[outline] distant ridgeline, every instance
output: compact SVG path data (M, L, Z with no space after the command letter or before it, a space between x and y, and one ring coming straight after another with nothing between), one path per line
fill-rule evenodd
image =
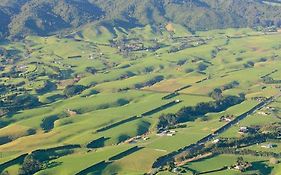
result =
M46 1L40 0L13 0L9 1L0 1L0 37L20 38L32 34L44 36L59 32L65 32L76 29L80 26L92 22L96 24L105 24L109 27L114 25L126 28L148 25L154 26L155 31L170 22L182 25L191 31L235 27L255 27L259 26L268 27L270 26L281 27L281 4L280 0L226 0L222 1L212 0L123 0L114 1L110 0L50 0Z

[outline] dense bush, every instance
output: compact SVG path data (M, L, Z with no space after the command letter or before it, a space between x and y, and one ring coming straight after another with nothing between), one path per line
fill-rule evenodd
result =
M198 71L202 72L200 71L205 71L208 67L206 64L202 63L201 62L198 66L197 70L198 68Z
M86 67L85 71L86 69L86 72L88 72L92 74L96 74L97 73L97 69L93 67Z
M34 90L38 93L41 94L48 92L57 88L56 84L48 80L46 80L45 82L44 80L42 87L40 87Z
M223 90L226 90L234 88L238 86L239 86L239 82L237 81L233 81L229 83L222 86L224 87L220 88Z
M64 95L67 97L71 97L75 95L79 94L86 89L86 87L82 85L70 85L66 86L66 87L64 91Z
M219 100L223 97L222 94L222 90L220 88L215 88L211 93L210 91L209 96L213 98L215 100Z
M55 115L54 116L50 116L43 119L40 125L40 126L43 130L47 132L48 131L49 131L54 128L54 123L58 118L59 120L59 117Z
M266 77L263 78L263 82L267 84L277 84L281 83L281 80L275 80L271 77L266 76Z
M10 96L6 102L0 102L1 106L0 107L4 107L9 110L16 110L29 109L37 106L41 104L40 103L37 97L29 94L21 94L23 95L18 95Z
M239 96L232 96L222 97L220 100L208 102L202 102L193 107L184 107L180 109L177 113L173 114L162 114L159 119L159 121L157 127L160 128L164 128L172 126L178 123L181 123L194 120L199 117L204 115L210 112L219 112L223 111L232 106L240 103L244 101L246 97L242 94Z
M25 158L21 168L19 170L19 175L30 175L35 173L43 168L43 163L36 159L31 155L27 155Z

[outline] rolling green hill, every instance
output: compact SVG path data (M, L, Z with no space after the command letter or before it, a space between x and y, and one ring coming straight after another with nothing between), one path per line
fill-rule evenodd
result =
M281 42L281 11L280 0L38 0L0 0L0 31L1 35L0 46L0 175L111 175L115 174L128 175L167 175L178 174L243 175L248 174L281 175Z
M280 94L280 78L281 60L280 31L262 32L248 28L198 31L193 35L184 26L171 22L156 32L151 25L127 29L119 26L113 26L108 22L98 25L88 24L69 34L44 37L30 35L19 41L9 41L1 43L0 60L0 104L0 174L31 175L51 175L96 174L101 175L124 174L143 174L158 170L160 175L171 169L158 163L161 158L174 154L186 147L194 144L227 124L223 119L227 117L234 118L250 110L262 100ZM244 174L232 169L225 169L224 165L231 168L238 156L253 164L252 168L246 171L247 174L262 174L269 175L280 170L280 164L271 164L269 155L281 160L280 149L280 139L271 136L268 140L258 140L260 144L272 143L277 146L271 149L264 148L257 144L250 133L242 135L238 132L240 127L258 128L255 134L263 134L263 130L273 134L281 129L280 124L281 105L280 97L264 108L257 111L216 137L223 141L234 140L244 143L243 138L248 138L250 142L243 146L234 154L231 147L223 147L218 150L211 147L214 155L196 161L183 163L179 168L187 174L216 170L225 175ZM161 132L160 126L167 126L172 133ZM184 153L175 156L176 160L185 160ZM243 96L242 100L232 103L224 99L236 99ZM204 145L214 146L212 139Z

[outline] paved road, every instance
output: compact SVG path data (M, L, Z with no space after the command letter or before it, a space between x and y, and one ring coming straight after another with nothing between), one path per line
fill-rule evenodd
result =
M171 153L159 158L159 159L156 160L153 165L153 168L158 168L164 165L168 162L174 159L173 158L173 157L184 151L190 150L200 145L202 145L209 141L213 139L224 132L231 127L247 117L248 116L254 113L259 110L268 105L281 96L281 93L277 94L277 95L267 99L261 102L248 111L235 118L235 119L218 129L213 133L206 136L194 144L189 145Z

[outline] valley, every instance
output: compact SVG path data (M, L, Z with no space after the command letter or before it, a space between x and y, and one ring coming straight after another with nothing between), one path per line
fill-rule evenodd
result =
M149 173L159 174L172 174L178 171L184 174L195 174L222 169L209 174L235 175L241 172L232 168L222 168L234 166L238 156L251 163L251 167L244 171L248 174L280 174L281 167L279 163L270 163L272 158L281 160L280 149L281 107L280 103L281 35L280 28L273 31L264 31L247 28L237 28L217 29L192 33L180 24L171 23L156 31L150 26L127 28L93 24L86 25L68 34L59 34L47 36L27 36L21 41L3 41L0 45L0 58L1 62L0 73L0 173L5 174L27 174L35 170L23 169L28 157L32 163L35 159L40 166L34 173L38 175L59 174L141 174ZM188 159L207 152L212 154L201 159L185 163L177 168L168 161L160 166L155 166L158 160L172 153L176 162L183 162ZM198 154L182 155L183 150L177 153L176 151L198 143L208 145L209 151L198 149ZM218 130L246 112L247 117L235 122L222 133L216 135ZM258 141L249 139L252 133L240 130L253 128L253 135L264 135L265 140ZM252 155L252 152L246 154L241 150L250 150L268 153ZM255 106L268 100L272 102L252 111ZM223 147L234 142L238 144L228 147L228 153ZM202 143L198 142L207 136L214 135ZM263 148L264 144L273 144L273 148ZM216 141L223 141L224 146L220 147ZM240 151L234 153L230 150L235 148ZM243 137L250 140L246 145Z

